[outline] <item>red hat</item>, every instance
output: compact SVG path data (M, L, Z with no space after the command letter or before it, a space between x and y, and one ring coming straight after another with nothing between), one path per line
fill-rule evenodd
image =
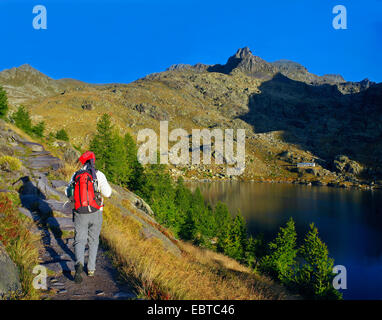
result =
M86 162L92 159L95 161L95 155L94 153L90 151L87 151L83 154L82 154L78 160L84 165Z

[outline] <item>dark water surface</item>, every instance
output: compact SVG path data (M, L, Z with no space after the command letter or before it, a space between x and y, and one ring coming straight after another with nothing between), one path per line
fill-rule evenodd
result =
M239 208L248 225L249 233L255 235L259 232L263 232L267 240L274 239L280 226L285 224L289 217L293 217L300 241L303 237L312 221L318 228L321 239L327 244L330 256L335 259L335 265L344 265L347 270L347 290L342 291L345 299L382 299L382 191L366 191L341 189L326 187L311 187L299 185L235 182L215 182L211 183L188 183L192 189L199 187L206 198L214 205L218 200L226 203L231 211L235 214Z

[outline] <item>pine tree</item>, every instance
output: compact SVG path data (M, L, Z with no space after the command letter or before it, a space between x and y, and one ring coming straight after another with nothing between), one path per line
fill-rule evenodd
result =
M245 254L247 246L247 238L246 225L244 219L239 212L237 216L234 218L233 222L229 225L226 238L224 242L224 253L235 260L242 261L245 259Z
M260 266L261 270L279 279L283 284L291 284L294 280L294 274L296 263L297 250L296 245L297 236L295 228L295 224L292 218L290 218L285 227L280 227L280 231L275 240L269 243L269 247L270 253L261 260Z
M113 132L113 128L109 114L104 114L101 118L97 123L97 133L93 138L90 144L90 148L96 155L96 162L97 166L101 171L108 172L109 168L109 165L112 161L114 149Z
M46 122L42 121L40 122L36 125L32 127L31 132L32 130L32 133L41 138L44 136L45 124L45 123Z
M96 167L107 174L110 181L119 184L123 184L127 182L129 174L127 170L128 169L125 163L126 155L126 151L123 140L114 129L114 127L111 122L111 118L109 114L104 114L97 123L97 131L90 144L90 148L96 155Z
M8 111L8 103L6 91L0 86L0 118L5 118Z
M322 241L319 237L317 229L312 222L309 230L299 251L303 260L303 263L299 270L297 280L300 287L304 293L311 297L319 298L332 298L336 299L341 297L341 294L333 288L332 283L334 276L332 272L334 263L333 259L329 258L327 246Z
M192 194L189 189L185 188L184 181L183 177L179 177L176 184L175 189L175 203L179 208L183 208L185 210L189 209L190 205L190 201L192 196Z
M24 131L28 133L30 133L32 129L32 125L29 113L27 109L24 106L20 105L17 110L12 116L12 118L15 123L15 125Z
M195 239L196 229L195 222L193 218L191 210L187 210L185 218L180 228L179 235L182 239L187 240L193 240Z
M224 252L225 242L226 237L227 239L228 233L228 229L232 222L232 218L230 213L227 208L226 204L222 203L223 202L218 202L215 207L214 210L214 217L216 224L216 229L215 234L217 238L217 250L220 252Z
M65 141L69 141L69 137L65 129L61 129L57 131L55 135L55 138L59 140Z
M126 133L124 137L124 143L126 150L126 164L129 168L129 172L128 187L132 190L136 191L140 189L144 183L144 169L140 162L138 161L137 156L137 147L133 139L130 134Z
M261 233L254 238L251 236L248 240L247 248L246 253L246 261L249 266L254 269L258 268L259 261L265 256L266 252L266 244L264 241L264 235Z

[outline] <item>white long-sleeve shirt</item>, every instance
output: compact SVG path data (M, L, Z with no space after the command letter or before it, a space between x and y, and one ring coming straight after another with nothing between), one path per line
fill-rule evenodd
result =
M105 175L100 171L98 170L97 169L96 174L98 182L98 190L96 190L102 194L102 196L103 196L107 198L111 196L112 191L111 187L108 182ZM76 173L74 173L70 181L66 190L65 189L65 194L68 195L68 193L67 193L70 186L72 185L74 177ZM86 170L86 166L85 166L81 169Z

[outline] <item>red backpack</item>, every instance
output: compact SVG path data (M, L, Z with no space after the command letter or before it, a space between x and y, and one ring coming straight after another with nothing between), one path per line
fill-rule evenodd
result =
M73 179L74 183L74 210L78 213L92 213L98 210L102 207L102 200L99 193L95 191L98 189L94 186L97 184L93 179L91 173L85 170L79 170L75 175Z

